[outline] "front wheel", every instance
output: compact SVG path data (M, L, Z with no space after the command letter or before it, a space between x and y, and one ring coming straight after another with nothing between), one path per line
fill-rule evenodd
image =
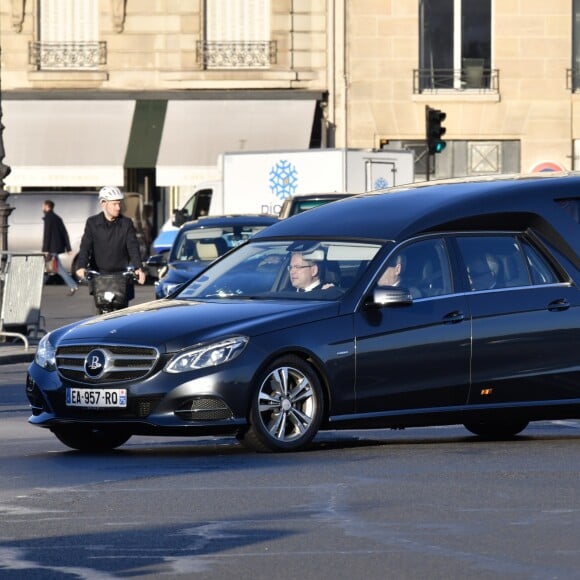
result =
M529 421L522 419L503 419L493 420L484 421L469 421L463 424L465 428L472 433L486 439L508 439L518 434L528 426Z
M117 432L110 429L103 429L86 426L78 426L61 426L51 428L52 433L65 445L76 450L88 452L104 452L112 450L124 444L130 439L131 435L125 432Z
M258 381L258 386L253 398L250 411L250 426L242 437L242 443L259 452L284 451L297 451L306 448L317 433L321 423L324 411L324 402L320 382L312 366L296 356L286 356L278 359L267 368Z

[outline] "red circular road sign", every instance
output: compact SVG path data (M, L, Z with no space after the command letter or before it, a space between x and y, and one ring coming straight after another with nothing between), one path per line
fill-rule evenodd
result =
M536 165L532 168L531 172L556 172L565 171L565 168L559 164L554 162L543 162Z

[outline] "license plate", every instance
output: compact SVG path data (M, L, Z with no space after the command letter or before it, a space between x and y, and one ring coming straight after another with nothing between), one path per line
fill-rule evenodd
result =
M66 388L66 406L99 408L122 407L127 407L127 393L126 389L96 389L74 388Z

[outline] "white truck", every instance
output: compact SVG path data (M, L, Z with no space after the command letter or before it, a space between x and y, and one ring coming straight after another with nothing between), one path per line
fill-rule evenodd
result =
M167 221L161 229L158 237L153 243L153 252L162 253L169 250L178 227L185 222L206 215L239 214L257 214L264 213L278 215L284 200L293 195L336 192L359 193L414 182L414 153L407 150L311 149L268 152L254 152L226 153L221 156L221 180L202 183L179 209L175 210L173 218Z

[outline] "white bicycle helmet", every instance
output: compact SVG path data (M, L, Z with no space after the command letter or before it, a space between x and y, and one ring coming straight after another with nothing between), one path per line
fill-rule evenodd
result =
M98 199L99 197L99 201L119 201L124 199L124 195L120 189L114 186L105 186L100 189Z

